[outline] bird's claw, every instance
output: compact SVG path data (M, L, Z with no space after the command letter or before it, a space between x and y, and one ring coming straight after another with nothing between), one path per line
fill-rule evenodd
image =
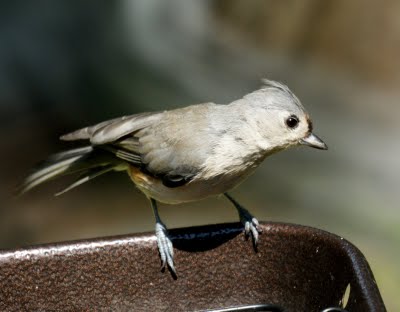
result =
M244 226L244 229L246 237L247 237L251 236L255 249L257 246L259 234L260 232L261 234L261 230L259 227L259 223L257 219L251 215L249 211L244 208L240 206L238 206L238 210L240 218L241 221Z
M173 260L173 247L172 242L168 235L168 232L165 226L161 223L157 222L156 225L155 231L157 239L157 243L160 256L162 264L160 269L164 270L168 266L175 275L176 273Z
M228 199L234 205L238 212L240 220L244 227L245 233L246 238L248 238L251 234L252 238L254 249L257 250L257 246L259 234L260 233L262 232L259 226L259 223L257 219L251 215L251 214L248 210L243 207L233 198L227 193L223 193Z
M247 237L251 235L253 240L254 246L257 246L258 241L259 233L261 233L261 229L259 227L259 223L257 219L253 217L252 217L248 219L246 218L244 221L245 234L246 236Z

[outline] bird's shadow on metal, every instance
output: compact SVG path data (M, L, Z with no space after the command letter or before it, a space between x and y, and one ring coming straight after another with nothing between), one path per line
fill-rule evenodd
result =
M190 232L184 231L181 229L176 229L170 230L169 234L173 242L174 248L185 251L192 252L207 251L216 248L243 233L244 228L241 223L227 223L229 224L217 225L211 225L195 227L190 228Z

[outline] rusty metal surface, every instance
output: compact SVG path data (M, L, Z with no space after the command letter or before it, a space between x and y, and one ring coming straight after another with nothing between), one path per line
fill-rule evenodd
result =
M244 239L241 225L236 223L171 230L176 253L175 259L178 276L175 280L169 272L160 272L160 262L153 233L131 235L37 246L11 251L0 251L0 311L104 310L109 311L196 311L248 304L269 303L280 305L288 311L319 311L331 306L337 306L349 282L351 286L349 302L346 309L350 311L385 311L384 305L367 262L358 249L340 237L316 229L294 225L275 223L262 223L258 252L254 252L251 242Z

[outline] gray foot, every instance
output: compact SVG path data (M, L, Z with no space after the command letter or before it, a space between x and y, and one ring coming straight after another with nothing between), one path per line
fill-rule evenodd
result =
M172 242L168 235L168 232L165 226L162 223L156 222L155 232L157 239L158 251L159 249L160 256L162 263L162 269L164 269L168 265L171 270L176 274L176 273L173 260L173 247Z
M255 249L257 246L259 234L260 232L261 234L261 229L259 228L259 224L258 220L254 217L252 215L248 210L243 207L232 197L227 193L223 193L233 204L237 210L239 215L240 220L243 225L245 229L245 233L246 237L250 236L251 234L253 242Z
M247 237L251 235L253 240L254 246L257 246L259 234L261 231L259 228L259 224L258 220L254 217L246 210L240 210L239 213L240 219L242 224L244 225L246 238Z

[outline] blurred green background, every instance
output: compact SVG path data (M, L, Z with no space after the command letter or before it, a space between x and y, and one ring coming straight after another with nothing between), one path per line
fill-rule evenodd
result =
M305 148L294 149L269 157L255 174L232 194L260 220L291 222L321 228L345 237L361 249L369 261L389 311L400 311L398 296L400 281L400 213L399 208L400 100L400 1L294 0L279 1L235 0L198 1L194 0L86 1L3 1L0 5L0 132L1 139L0 184L0 248L11 248L33 244L153 230L154 222L149 204L123 174L109 174L57 198L52 196L66 184L68 179L48 184L20 198L14 198L14 189L34 164L51 153L69 148L68 144L58 141L59 135L83 126L121 115L177 107L208 101L227 103L259 87L261 78L265 77L287 83L313 117L315 131L331 147L327 153ZM160 214L169 228L234 221L238 218L232 206L221 197L190 204L160 207Z

